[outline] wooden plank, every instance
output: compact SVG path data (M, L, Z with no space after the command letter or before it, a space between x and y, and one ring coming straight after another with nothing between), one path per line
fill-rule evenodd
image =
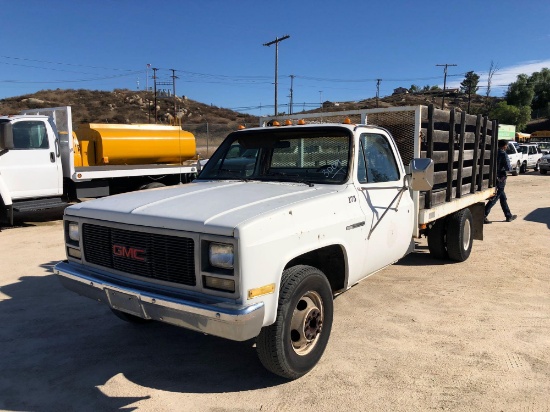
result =
M447 171L441 171L437 172L434 172L434 184L442 184L447 182ZM472 167L466 167L462 169L462 178L467 178L472 176ZM458 180L458 171L454 168L452 177L452 181Z
M429 104L428 109L428 116L427 139L427 145L426 156L430 158L433 156L433 142L434 120L434 106ZM431 201L432 197L431 195L431 191L429 191L425 198L425 206L426 210L431 208Z
M498 129L497 121L493 119L492 123L491 138L491 168L489 171L489 187L494 187L496 182L496 175L495 171L497 167L497 153L495 149L497 145L498 132L497 134L496 132Z
M452 198L452 188L453 166L453 162L448 162L447 169L447 184L446 195L445 199L448 203ZM449 123L448 140L450 142L454 142L455 128L456 117L455 113L455 109L453 108L450 113ZM447 153L448 159L454 159L454 144L449 144Z
M448 151L434 151L431 158L433 159L435 164L447 164L448 160ZM473 160L474 156L474 150L464 150L464 161L468 161ZM458 161L458 153L456 150L454 153L454 157L453 161L456 162ZM421 152L421 157L426 157L426 151Z
M445 130L433 130L433 139L434 143L449 144L449 131ZM465 144L475 144L475 132L465 132ZM427 136L427 129L423 128L421 131L421 136ZM453 143L457 143L456 141Z
M481 116L479 113L477 116L476 127L474 147L473 162L472 178L470 188L470 193L475 193L476 189L476 178L477 168L478 156L479 144L481 129Z
M485 171L485 154L487 138L488 119L486 115L483 119L483 122L481 138L480 160L479 162L480 168L480 172L478 182L478 190L481 191L482 189L482 182L484 177Z
M461 120L459 144L459 149L458 147L459 153L458 167L457 182L457 186L456 197L458 198L462 197L463 176L462 176L464 160L464 140L466 125L466 112L461 112Z

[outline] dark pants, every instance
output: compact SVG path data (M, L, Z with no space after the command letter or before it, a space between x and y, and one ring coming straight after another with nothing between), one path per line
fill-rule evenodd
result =
M500 200L500 204L503 212L506 218L508 218L512 216L511 212L507 203L507 198L504 190L506 182L505 178L504 181L497 181L497 190L495 196L491 198L488 202L485 207L485 217L488 216L492 208L498 200Z

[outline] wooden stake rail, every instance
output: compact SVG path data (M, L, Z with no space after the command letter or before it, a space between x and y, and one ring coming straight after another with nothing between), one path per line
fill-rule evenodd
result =
M421 157L428 157L434 159L434 186L432 190L421 194L421 204L424 208L429 209L436 205L490 188L494 187L495 183L496 149L497 143L498 123L481 116L468 115L464 112L458 113L453 109L449 111L437 110L431 105L425 110L427 117L422 116L421 141Z

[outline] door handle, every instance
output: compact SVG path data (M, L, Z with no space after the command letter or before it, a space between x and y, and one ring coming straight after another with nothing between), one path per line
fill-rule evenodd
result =
M53 163L55 163L55 154L54 152L50 152L50 161Z

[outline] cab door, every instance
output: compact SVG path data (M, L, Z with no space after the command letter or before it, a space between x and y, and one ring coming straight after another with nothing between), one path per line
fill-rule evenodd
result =
M414 221L414 212L413 201L409 190L405 183L405 172L401 163L396 156L398 152L392 139L381 132L362 133L359 138L357 165L357 177L359 203L365 216L365 223L367 235L366 249L364 255L364 266L369 274L398 260L408 252L412 240Z
M48 124L41 120L22 120L13 122L13 143L14 147L2 156L2 175L13 200L37 197L57 196L62 194L62 177L60 160L54 134Z

